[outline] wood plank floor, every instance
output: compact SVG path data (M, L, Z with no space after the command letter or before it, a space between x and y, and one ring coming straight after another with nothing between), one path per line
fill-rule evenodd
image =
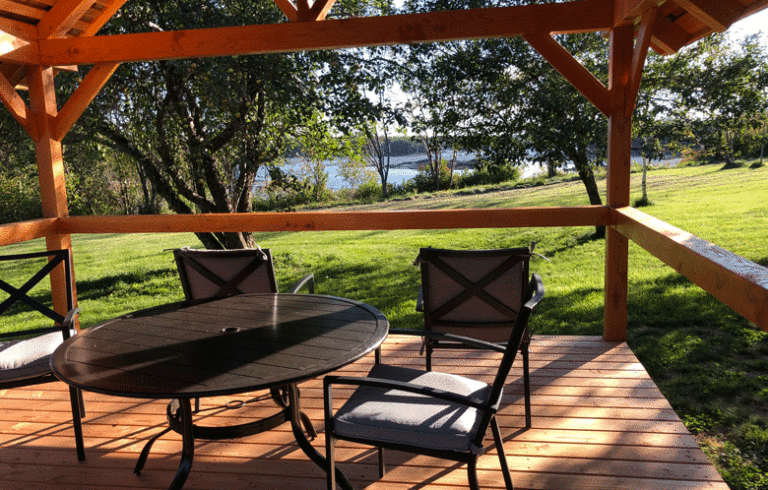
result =
M723 489L728 488L625 343L610 343L594 337L537 336L532 344L533 429L524 430L521 371L516 365L505 390L504 407L499 417L513 480L517 489L555 490L572 489L606 490ZM84 422L87 461L77 463L66 386L56 382L32 387L0 390L0 489L166 489L176 470L181 449L180 436L170 433L158 441L141 476L132 474L134 462L147 439L164 427L165 402L118 398L85 393L87 416ZM232 441L196 441L193 469L184 489L234 490L247 488L312 490L325 488L324 473L309 461L293 440L288 424L268 432ZM371 448L341 442L338 447L339 466L359 489L375 490L406 489L443 490L467 488L466 467L450 462L395 452L387 452L388 473L382 481L377 479L376 454ZM207 425L243 422L271 411L273 405L260 392L224 399L204 399L199 417ZM496 354L481 352L440 351L435 368L490 379ZM410 337L392 336L383 345L384 362L423 367L418 344ZM312 444L323 451L321 381L315 380L301 385L303 407L321 433ZM504 487L497 457L494 452L480 458L479 475L482 489L500 489ZM367 358L342 370L345 374L363 375L373 362ZM242 408L227 410L221 406L229 399L255 400ZM335 392L336 400L344 399L344 389Z

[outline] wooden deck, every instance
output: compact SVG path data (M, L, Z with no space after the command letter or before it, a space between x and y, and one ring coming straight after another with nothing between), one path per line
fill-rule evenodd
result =
M524 430L520 369L512 369L500 421L515 489L560 490L566 489L613 490L728 488L625 343L610 343L594 337L537 336L532 345L533 428ZM133 488L166 489L177 467L181 446L178 434L168 434L157 442L141 477L131 473L136 457L147 439L164 427L165 402L118 398L85 393L88 415L84 421L87 461L77 463L66 386L57 382L32 387L0 391L0 487L4 490L55 488L61 490ZM325 489L324 473L308 460L295 443L287 425L269 432L226 442L196 441L194 466L184 489L236 490L249 488L274 489ZM425 457L387 452L388 474L378 481L375 452L368 447L339 443L339 466L357 487L372 490L407 489L442 490L467 488L466 469L461 465ZM488 377L493 371L493 353L440 351L435 369ZM261 400L233 410L221 408L226 399L204 399L200 416L210 425L248 419L272 409L271 402ZM385 362L423 367L418 344L410 338L391 336L382 348ZM321 381L317 380L302 385L302 404L320 431L322 427ZM497 458L492 453L480 459L479 474L483 489L504 488ZM373 360L367 359L346 368L343 372L363 375ZM324 442L322 432L313 443L322 450ZM236 398L261 399L261 392ZM334 396L343 399L343 390Z

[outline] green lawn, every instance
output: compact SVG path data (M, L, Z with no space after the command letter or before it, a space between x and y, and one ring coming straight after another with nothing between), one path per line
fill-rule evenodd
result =
M768 489L768 336L634 244L630 246L628 342L733 489ZM543 275L547 295L533 322L538 333L576 335L602 333L603 310L604 242L592 238L593 228L529 228L493 230L479 229L462 230L257 233L256 242L273 250L279 285L283 290L307 272L315 273L317 292L357 299L379 308L395 327L419 327L422 319L414 310L419 281L418 270L412 263L420 247L492 248L525 245L537 240L537 250L551 260L533 259L530 269ZM768 265L768 167L722 170L720 165L652 170L648 175L649 198L654 204L643 211L763 265ZM201 245L193 234L155 235L80 235L74 237L76 279L83 326L90 326L121 313L183 298L170 248ZM498 187L409 198L354 209L418 209L576 205L589 204L580 181L564 181L524 188ZM43 249L43 242L4 247L3 251ZM0 329L10 330L24 319L18 314L0 322ZM633 200L640 197L639 174L633 174Z

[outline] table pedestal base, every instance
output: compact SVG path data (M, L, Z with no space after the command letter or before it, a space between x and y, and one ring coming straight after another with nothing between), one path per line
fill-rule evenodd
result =
M272 397L282 410L264 419L248 423L221 427L199 426L193 423L190 398L174 399L167 405L167 418L169 427L154 436L145 444L134 469L135 474L140 475L155 441L172 430L181 434L183 443L181 459L177 472L168 490L180 490L187 478L191 469L194 452L194 439L218 440L244 437L269 430L290 421L295 438L300 447L308 457L324 470L328 471L327 460L310 443L304 431L314 439L317 435L307 415L300 410L299 391L295 384L280 389L287 389L287 402L285 395L276 389L271 390ZM344 490L352 490L352 485L343 473L336 467L336 480Z

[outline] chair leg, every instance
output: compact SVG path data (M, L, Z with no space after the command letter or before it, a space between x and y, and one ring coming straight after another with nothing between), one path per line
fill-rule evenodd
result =
M479 490L479 484L477 476L477 456L476 456L469 460L468 465L468 481L470 490Z
M524 343L522 347L523 367L524 394L525 406L525 418L526 428L532 427L531 404L530 379L529 370L529 354L528 343Z
M82 402L82 394L79 389L71 386L69 388L72 412L77 454L79 461L85 461L85 455L83 435L82 427L81 414L84 410Z
M505 483L507 490L513 490L513 483L511 479L510 473L503 446L503 441L496 417L491 418L491 426L494 439Z
M327 490L336 490L335 465L335 460L334 439L332 433L328 429L328 425L326 425L326 456L327 466L326 470L327 476Z
M379 473L379 479L381 479L385 476L386 470L384 460L384 449L380 447L378 447L378 451Z

